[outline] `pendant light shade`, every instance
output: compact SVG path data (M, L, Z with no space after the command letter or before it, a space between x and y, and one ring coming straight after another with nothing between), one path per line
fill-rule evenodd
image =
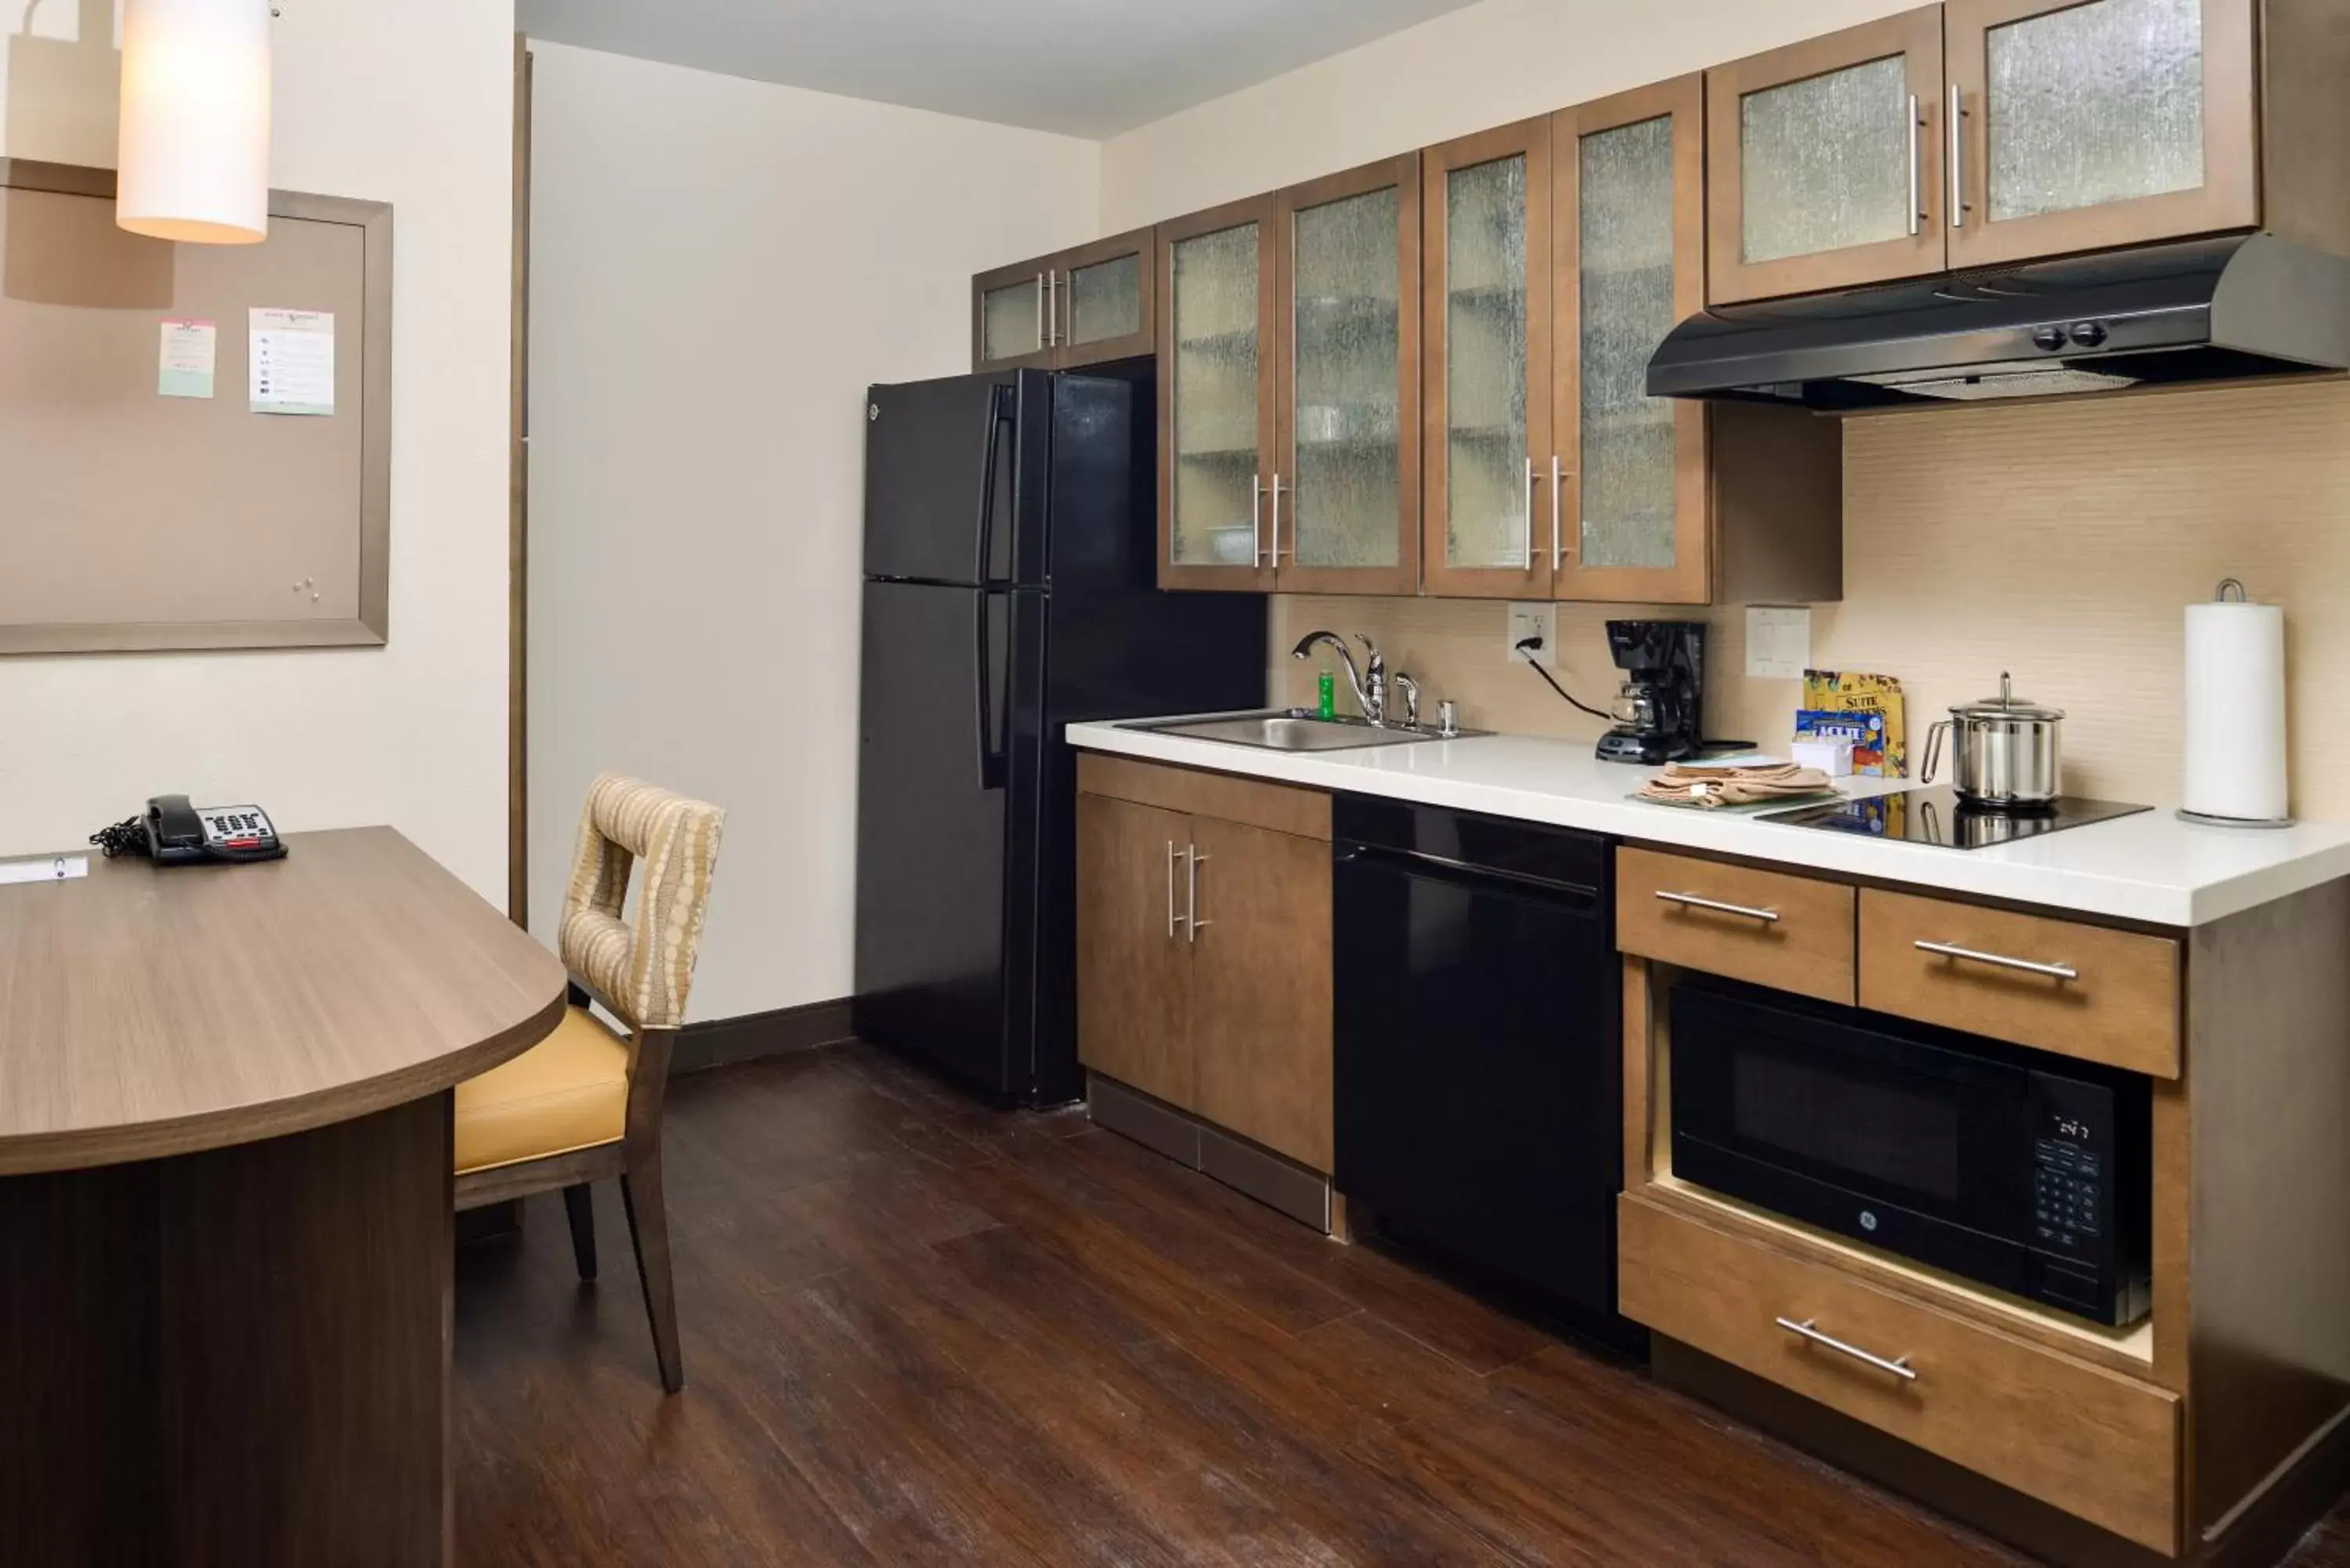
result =
M127 231L168 240L201 244L254 244L266 239L271 110L270 0L128 0L124 12L117 223Z

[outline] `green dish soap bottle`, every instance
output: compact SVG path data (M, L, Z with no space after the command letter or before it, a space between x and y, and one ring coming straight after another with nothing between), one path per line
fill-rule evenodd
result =
M1336 719L1335 696L1335 678L1332 672L1326 670L1319 673L1317 698L1317 717L1326 721Z

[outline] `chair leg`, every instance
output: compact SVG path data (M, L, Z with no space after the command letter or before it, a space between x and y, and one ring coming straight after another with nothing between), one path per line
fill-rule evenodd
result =
M630 1148L621 1181L621 1190L654 1342L661 1384L666 1392L679 1392L684 1382L678 1333L660 1148L656 1141L649 1148Z
M592 1189L589 1184L583 1182L564 1188L563 1196L578 1276L582 1282L594 1282L598 1276L598 1263L593 1216Z

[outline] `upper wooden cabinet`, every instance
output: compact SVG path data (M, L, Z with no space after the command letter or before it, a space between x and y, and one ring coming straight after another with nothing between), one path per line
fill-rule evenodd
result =
M2350 246L2350 119L2339 84L2350 68L2350 15L2339 0L1951 0L1708 71L1709 302L1724 304L2258 227L2338 252Z
M1163 305L1158 328L1159 586L1166 588L1273 589L1274 572L1265 528L1266 500L1277 466L1277 372L1271 328L1276 311L1278 265L1274 250L1275 199L1265 195L1159 225L1156 286Z
M1419 191L1418 159L1385 161L1160 226L1158 273L1166 308L1159 328L1162 587L1409 595L1419 585Z
M1945 105L1947 155L1955 159L1945 203L1950 265L1966 267L2257 225L2261 222L2255 0L1951 0L1945 12L1949 80ZM2301 4L2270 6L2282 25Z
M1419 587L1420 493L1420 171L1415 154L1286 189L1276 197L1278 435L1269 545L1279 591L1409 595Z
M983 371L1025 367L1066 369L1149 354L1155 347L1152 257L1153 230L1144 229L980 275L973 280L973 369Z
M1684 605L1756 597L1810 602L1841 597L1840 428L1796 410L1716 407L1648 397L1647 361L1677 322L1702 307L1704 294L1703 78L1693 75L1435 149L1428 154L1426 501L1423 546L1429 591L1450 596Z
M1555 329L1553 453L1559 477L1550 488L1552 597L1672 604L1708 602L1712 593L1708 413L1703 404L1648 397L1647 363L1673 326L1704 306L1702 78L1693 75L1564 111L1552 120L1554 296Z
M1428 356L1422 458L1425 465L1424 576L1430 592L1448 596L1540 599L1551 597L1564 472L1553 441L1552 221L1552 126L1545 118L1471 136L1425 151L1423 340Z
M1936 5L1759 55L1707 72L1709 298L1714 304L1859 286L1940 271L1945 265L1939 135L1944 96L1942 7Z

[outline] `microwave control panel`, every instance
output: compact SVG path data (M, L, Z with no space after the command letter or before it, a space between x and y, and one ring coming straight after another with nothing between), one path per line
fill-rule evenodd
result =
M2115 1249L2114 1096L2103 1087L2044 1073L2033 1074L2031 1093L2033 1127L2031 1250L2033 1253L2033 1295L2095 1312L2105 1308L2111 1287Z

